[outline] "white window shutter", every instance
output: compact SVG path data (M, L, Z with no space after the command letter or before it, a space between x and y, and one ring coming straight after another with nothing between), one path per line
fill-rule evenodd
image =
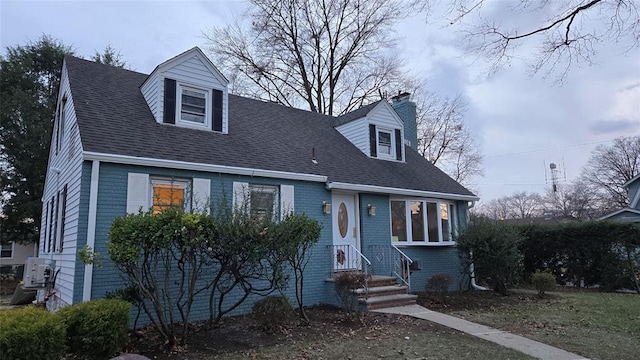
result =
M127 213L137 213L141 207L144 212L150 208L149 198L149 175L141 173L128 173L127 196L127 202L126 209Z
M210 197L210 179L193 178L192 191L193 194L192 198L193 210L197 212L202 212L209 209Z
M280 208L281 218L282 219L289 214L293 214L294 210L294 185L280 185L280 200L281 204Z
M234 209L242 209L246 205L249 186L247 182L233 182L233 205Z

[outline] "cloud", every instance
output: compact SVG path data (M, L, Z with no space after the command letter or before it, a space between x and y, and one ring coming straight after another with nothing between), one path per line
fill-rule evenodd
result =
M603 120L597 121L591 124L589 130L594 134L598 135L614 133L632 133L640 131L640 121L636 120L624 119L617 119L615 120Z

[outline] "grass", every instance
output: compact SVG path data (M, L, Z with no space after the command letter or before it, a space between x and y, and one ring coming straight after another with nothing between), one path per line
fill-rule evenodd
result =
M531 293L520 291L509 296L527 300L514 303L496 301L493 306L467 310L452 310L450 314L483 324L514 333L593 359L637 359L640 340L640 296L632 294L622 294L576 291L566 291L549 293L547 297L539 301L531 301Z

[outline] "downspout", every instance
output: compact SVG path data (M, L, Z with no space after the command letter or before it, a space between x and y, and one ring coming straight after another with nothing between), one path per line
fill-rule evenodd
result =
M484 287L477 284L476 281L475 276L474 265L472 262L469 266L470 272L471 285L474 290L487 291L488 289ZM467 219L469 219L469 210L475 206L475 201L472 201L470 205L468 206L467 211Z

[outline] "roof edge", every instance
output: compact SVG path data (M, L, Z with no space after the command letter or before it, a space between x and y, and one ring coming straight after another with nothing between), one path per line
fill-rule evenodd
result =
M185 57L195 53L204 62L205 66L209 68L210 71L217 76L220 77L221 82L226 86L228 85L229 81L224 75L213 63L209 58L199 47L196 46L177 55L172 57L156 66L153 71L149 74L147 80L140 86L143 86L152 76L155 72L160 71L161 68L169 67L185 58Z
M441 193L437 192L420 190L396 188L372 185L354 184L339 182L327 182L327 189L332 190L347 190L374 193L381 193L394 195L413 196L428 197L451 200L474 201L478 201L480 198L474 195L469 195L446 193Z
M626 207L628 208L623 208L610 213L605 215L598 218L596 219L599 220L605 220L609 218L624 212L631 212L640 215L640 210L635 209Z
M83 151L83 159L91 161L95 160L105 162L120 164L146 166L151 166L165 168L230 174L237 175L255 176L293 180L298 180L316 182L327 182L327 177L322 175L308 174L271 170L236 167L230 166L187 162L181 161L150 158L92 152Z

